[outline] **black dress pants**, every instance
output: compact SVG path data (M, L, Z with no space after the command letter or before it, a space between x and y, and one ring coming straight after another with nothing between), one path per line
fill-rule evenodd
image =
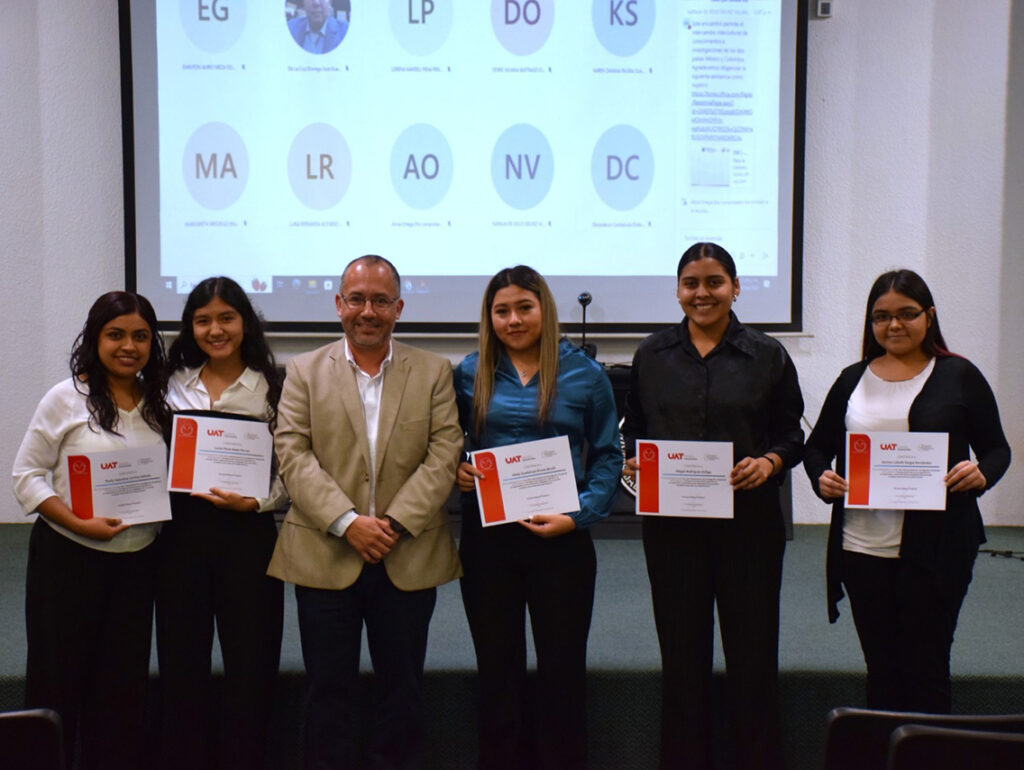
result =
M661 768L713 768L711 702L715 609L716 605L727 668L726 689L732 753L737 767L762 770L781 767L781 733L778 716L778 653L779 599L785 538L781 517L777 510L739 511L733 520L646 517L643 522L643 541L652 592L653 608L663 663L663 681Z
M901 559L882 558L843 550L842 556L842 580L851 603L851 610L867 665L867 706L874 709L936 713L950 713L952 705L950 674L950 655L957 619L971 579L973 564L962 574L941 585L935 573Z
M422 711L422 684L429 625L436 602L436 588L402 591L391 582L384 564L365 564L355 583L342 591L295 586L303 657L309 687L304 715L304 767L310 770L416 770L424 765L426 739ZM364 623L374 675L375 702L372 713L360 714L359 673L361 640Z
M26 708L53 708L62 717L67 764L72 767L76 738L80 739L79 770L137 770L142 764L145 689L148 680L153 611L153 587L156 565L156 544L130 553L109 553L83 546L55 531L40 516L35 523L30 537L26 591L26 626L28 649L26 680Z
M464 506L460 552L464 573L460 586L477 657L479 690L479 767L483 770L533 768L567 770L586 767L587 749L586 710L586 655L596 579L596 557L589 530L578 530L550 539L542 539L516 523L482 529L477 509ZM525 704L526 661L525 610L529 609L537 658L536 703ZM526 735L524 713L528 710L534 714L532 735Z
M267 732L276 689L283 621L283 583L265 574L277 539L275 521L269 513L225 511L188 495L172 494L173 521L167 523L160 537L160 563L157 592L157 642L161 688L160 766L169 770L218 768L255 770L265 765ZM223 688L218 702L212 690L211 662L214 628L220 641L224 669Z

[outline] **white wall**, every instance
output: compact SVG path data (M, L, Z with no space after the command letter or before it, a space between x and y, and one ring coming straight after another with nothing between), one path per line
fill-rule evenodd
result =
M811 20L809 35L804 281L805 337L785 340L798 366L811 422L837 372L859 355L858 333L868 286L879 272L902 265L920 271L931 284L948 343L980 365L996 391L1011 444L1024 452L1024 371L1020 338L1024 317L1024 6L1003 0L974 3L893 3L886 0L837 0L832 20ZM0 467L9 468L33 408L46 388L65 375L69 348L94 297L123 285L122 183L117 16L114 0L84 0L61 5L61 13L40 15L34 3L23 4L0 25L0 251L7 272L2 285L0 354L4 396L0 413ZM1024 480L1017 462L1001 485L982 500L988 522L1024 524ZM826 521L826 507L810 495L801 473L796 486L796 514L799 521ZM629 360L633 342L602 341L602 360ZM423 341L455 359L470 348L470 341ZM22 521L13 498L0 496L0 521ZM284 355L313 343L288 339L276 344ZM351 256L339 249L338 268ZM673 265L678 255L666 254L666 265Z

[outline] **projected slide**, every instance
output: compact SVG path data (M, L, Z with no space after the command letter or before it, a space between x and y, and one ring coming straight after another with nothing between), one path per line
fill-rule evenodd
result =
M528 263L550 278L564 322L579 321L578 293L593 294L587 320L608 325L659 324L681 318L674 296L674 263L693 240L718 240L736 257L743 284L744 320L785 325L792 322L793 105L795 5L772 0L158 0L131 4L138 289L152 297L164 321L178 316L184 294L212 272L231 275L248 290L271 322L330 322L340 268L354 256L378 252L395 262L404 277L405 322L464 324L476 321L485 278L509 264Z

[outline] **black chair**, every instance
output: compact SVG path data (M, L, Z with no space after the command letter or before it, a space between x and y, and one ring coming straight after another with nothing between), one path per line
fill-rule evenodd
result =
M64 770L64 757L62 727L59 715L51 709L33 709L22 711L0 713L0 765L11 770Z
M825 770L884 770L887 766L890 737L895 730L905 725L919 725L1004 733L1024 733L1024 714L1008 715L952 715L881 711L847 707L840 707L829 712L826 723Z
M895 730L890 739L888 770L988 770L1010 770L1016 768L1024 768L1024 734L916 725L906 725Z

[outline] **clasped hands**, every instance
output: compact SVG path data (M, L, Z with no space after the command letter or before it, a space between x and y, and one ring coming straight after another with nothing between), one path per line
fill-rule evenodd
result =
M389 519L366 515L357 515L349 524L344 533L344 537L351 547L356 550L365 561L370 564L377 564L389 554L399 539L399 535L395 531Z

